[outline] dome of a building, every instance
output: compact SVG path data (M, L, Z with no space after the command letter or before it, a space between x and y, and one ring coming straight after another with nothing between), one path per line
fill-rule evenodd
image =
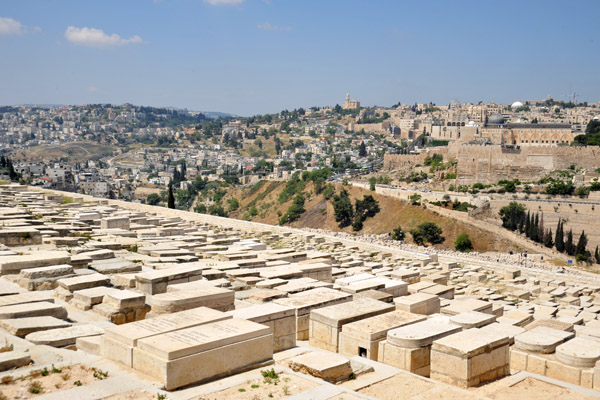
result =
M488 119L488 124L493 124L497 125L504 124L504 118L501 114L497 113L493 113Z
M451 108L456 108L460 107L461 104L459 100L455 99L452 99L449 104Z
M517 109L524 106L522 102L519 101L515 101L511 106L512 110Z

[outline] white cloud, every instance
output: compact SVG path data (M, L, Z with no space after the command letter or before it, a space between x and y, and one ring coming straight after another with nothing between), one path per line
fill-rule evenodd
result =
M282 26L272 25L268 22L264 22L266 23L259 24L257 25L258 29L269 31L291 31L291 26L281 27Z
M211 5L234 5L243 3L246 0L205 0L203 1Z
M12 18L0 17L0 35L19 35L31 32L36 33L41 31L41 28L37 27L28 27L13 19Z
M141 43L143 41L141 37L135 35L129 38L122 38L116 34L107 35L104 31L100 29L83 27L84 28L78 28L70 25L66 30L64 35L67 40L73 43L85 46L94 47L103 47L118 46Z

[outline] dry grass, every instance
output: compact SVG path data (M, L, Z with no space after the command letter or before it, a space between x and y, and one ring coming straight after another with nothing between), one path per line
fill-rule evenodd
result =
M454 249L454 242L457 236L463 232L467 232L472 240L475 250L481 252L505 252L520 248L515 243L486 231L448 217L442 216L429 209L425 209L421 206L414 206L400 200L376 194L368 190L356 187L345 187L353 201L357 198L362 199L364 195L370 194L379 202L381 210L375 217L366 220L361 234L385 234L391 232L396 226L401 226L405 233L408 242L412 242L410 230L425 222L434 222L440 226L446 239L444 244L434 246L438 248ZM286 182L264 182L258 190L252 192L248 189L237 189L230 192L226 197L225 204L228 199L234 197L240 201L240 210L230 214L231 218L243 219L250 205L254 204L260 213L251 220L274 225L278 224L279 214L285 213L292 202L291 199L282 205L278 201L278 197ZM306 211L299 220L291 224L291 226L313 228L317 229L324 228L333 231L353 232L351 227L340 229L335 221L332 203L319 195L307 196L314 191L312 183L308 183L304 191L306 198L305 207ZM343 185L337 184L337 192L342 191Z

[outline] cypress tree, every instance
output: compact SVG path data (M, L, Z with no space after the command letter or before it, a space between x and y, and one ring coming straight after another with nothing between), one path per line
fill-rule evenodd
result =
M555 238L555 244L556 250L562 253L565 251L564 235L563 228L563 224L561 220L559 219L557 226L557 228Z
M529 239L531 232L531 223L530 212L528 211L525 223L525 229L524 227L526 237L528 237Z
M12 162L7 156L6 161L10 180L12 181L17 179L17 175L12 164Z
M586 256L587 250L586 251L587 243L588 241L584 231L583 230L580 236L575 250L575 254L576 256L581 255Z
M525 229L525 217L526 216L522 215L519 221L518 227L519 233L523 234Z
M549 228L546 232L544 236L544 243L545 247L550 248L552 248L554 244L553 239L553 237L551 229Z
M169 184L168 197L168 208L173 209L175 208L175 201L174 197L172 184Z
M567 234L567 239L565 245L565 249L566 253L570 256L574 256L575 255L575 251L576 249L573 242L573 237L572 230L568 230L570 231Z
M600 264L600 254L598 246L596 246L594 258L595 258L595 262L598 264Z
M545 233L543 218L543 213L542 213L539 220L538 231L538 240L540 243L544 243Z
M535 218L532 218L533 222L532 221L530 237L534 242L539 242L538 232L539 220L539 216L536 212Z

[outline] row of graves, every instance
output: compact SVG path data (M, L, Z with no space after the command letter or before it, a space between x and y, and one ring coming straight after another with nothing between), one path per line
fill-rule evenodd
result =
M13 185L0 188L0 323L6 350L0 353L0 375L13 377L60 359L65 369L75 361L98 374L96 365L116 365L124 375L135 373L171 392L253 370L274 365L327 382L338 384L374 374L380 364L459 388L473 387L513 374L525 372L600 391L600 287L548 276L522 275L520 269L490 269L447 261L433 255L370 251L318 236L282 231L248 231L222 227L167 214L160 208L154 213L119 206L103 200L80 201ZM77 387L67 389L72 393L84 393ZM46 358L42 348L55 355Z

